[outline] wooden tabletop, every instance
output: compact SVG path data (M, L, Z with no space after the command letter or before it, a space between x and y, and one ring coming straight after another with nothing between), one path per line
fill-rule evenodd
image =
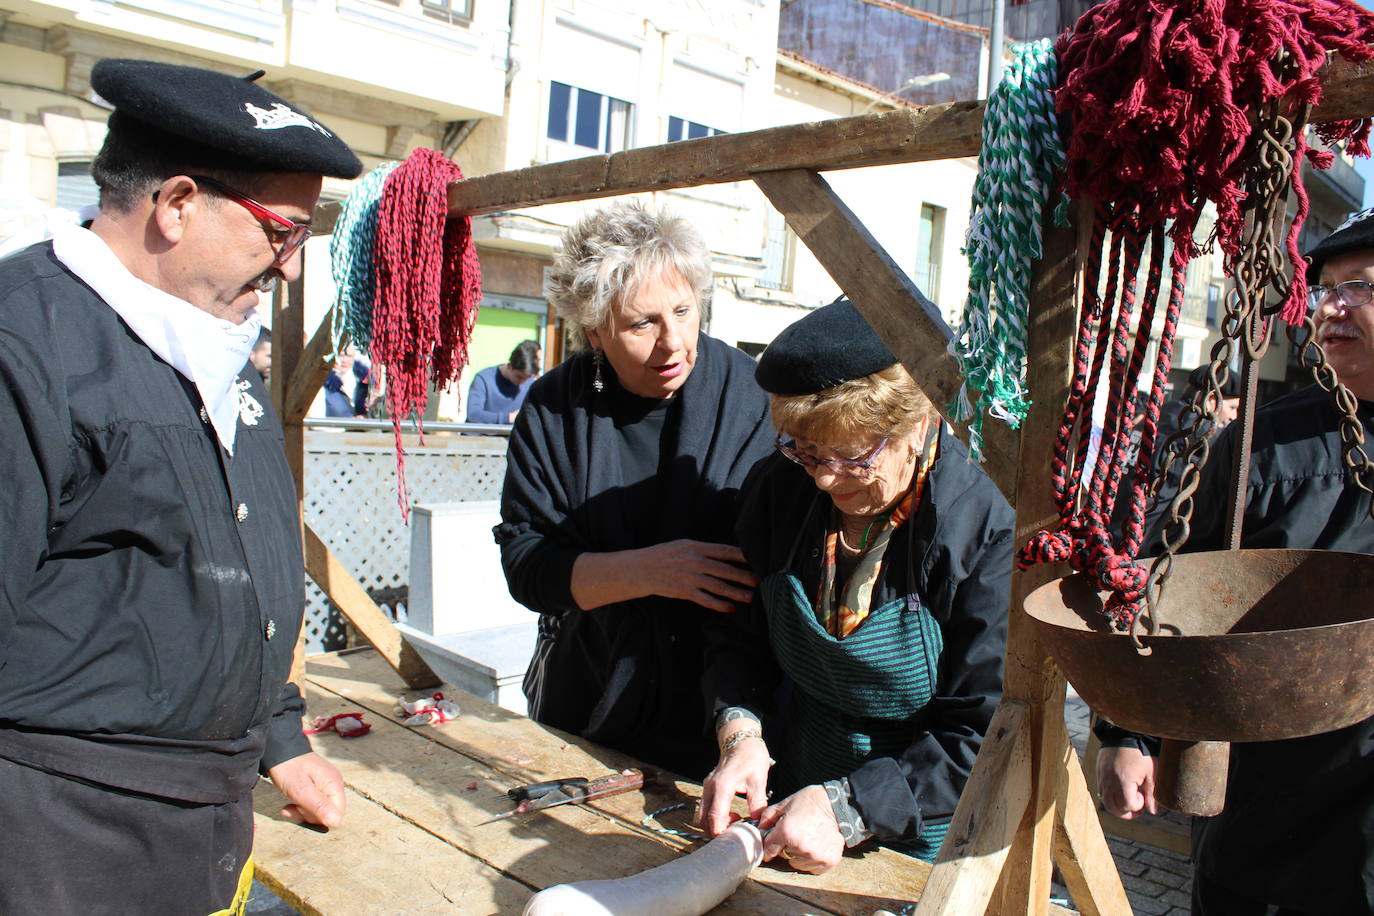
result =
M256 824L255 853L259 880L304 914L519 913L533 892L559 883L629 875L676 858L691 842L641 826L646 814L678 802L696 802L699 785L666 780L645 790L477 825L513 806L504 793L511 786L566 776L598 777L637 763L625 756L555 730L454 689L447 693L462 709L458 720L439 726L404 727L393 713L398 698L415 696L372 649L312 657L305 670L309 717L360 711L373 730L365 736L346 740L332 732L314 736L314 748L338 767L348 788L345 823L324 834L278 818L283 797L265 780L255 792ZM886 849L850 854L826 876L811 876L765 864L712 914L838 914L866 916L881 908L896 911L919 896L931 866ZM665 824L682 825L685 810L663 815Z

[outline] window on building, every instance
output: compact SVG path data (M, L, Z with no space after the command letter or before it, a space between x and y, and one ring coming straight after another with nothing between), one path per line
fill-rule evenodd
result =
M770 208L768 212L767 233L762 259L763 263L763 270L758 283L760 287L778 290L788 290L792 289L796 242L796 237L781 214Z
M944 241L946 209L932 204L922 204L919 216L916 264L913 278L920 290L933 302L939 305L940 271Z
M91 161L58 162L58 168L55 205L60 208L76 211L85 206L97 204L99 200L99 190L90 174Z
M1213 329L1218 327L1220 304L1222 289L1220 284L1213 283L1208 286L1207 293L1206 316L1206 326Z
M455 25L467 25L471 23L473 0L420 0L420 6L424 15Z
M546 135L551 140L606 153L614 152L629 148L631 135L632 103L555 81L550 84L550 99Z
M674 142L687 139L692 139L720 135L728 132L677 117L669 117L667 142Z

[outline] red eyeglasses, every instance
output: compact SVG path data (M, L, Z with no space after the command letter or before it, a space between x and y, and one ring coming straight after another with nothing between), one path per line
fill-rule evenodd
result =
M309 224L292 221L215 179L204 175L191 175L190 177L199 184L206 185L225 197L242 206L260 220L280 225L283 229L276 232L269 232L269 238L276 247L275 264L279 266L285 264L313 233Z

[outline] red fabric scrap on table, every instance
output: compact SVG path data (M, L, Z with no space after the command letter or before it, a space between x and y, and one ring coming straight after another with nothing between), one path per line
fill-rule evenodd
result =
M371 731L372 726L364 721L361 714L345 713L327 717L316 717L313 721L313 727L302 731L305 735L311 735L333 730L344 738L353 738L362 736Z

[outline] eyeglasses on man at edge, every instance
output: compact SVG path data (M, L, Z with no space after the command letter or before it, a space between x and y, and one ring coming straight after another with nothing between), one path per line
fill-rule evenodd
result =
M1354 279L1341 282L1331 286L1313 284L1308 286L1308 303L1311 310L1316 311L1328 297L1334 293L1345 308L1358 308L1369 304L1374 298L1374 283L1366 280Z
M863 479L871 477L873 473L873 463L890 440L886 437L873 448L867 455L857 459L835 458L819 458L801 450L797 446L795 440L783 440L782 435L778 433L774 444L775 448L788 459L808 470L824 467L833 473Z
M275 264L279 266L285 264L313 233L308 223L294 222L217 180L208 176L200 175L187 176L199 184L206 185L243 207L260 220L280 225L287 234L283 237L275 239L269 232L269 238L276 246Z

